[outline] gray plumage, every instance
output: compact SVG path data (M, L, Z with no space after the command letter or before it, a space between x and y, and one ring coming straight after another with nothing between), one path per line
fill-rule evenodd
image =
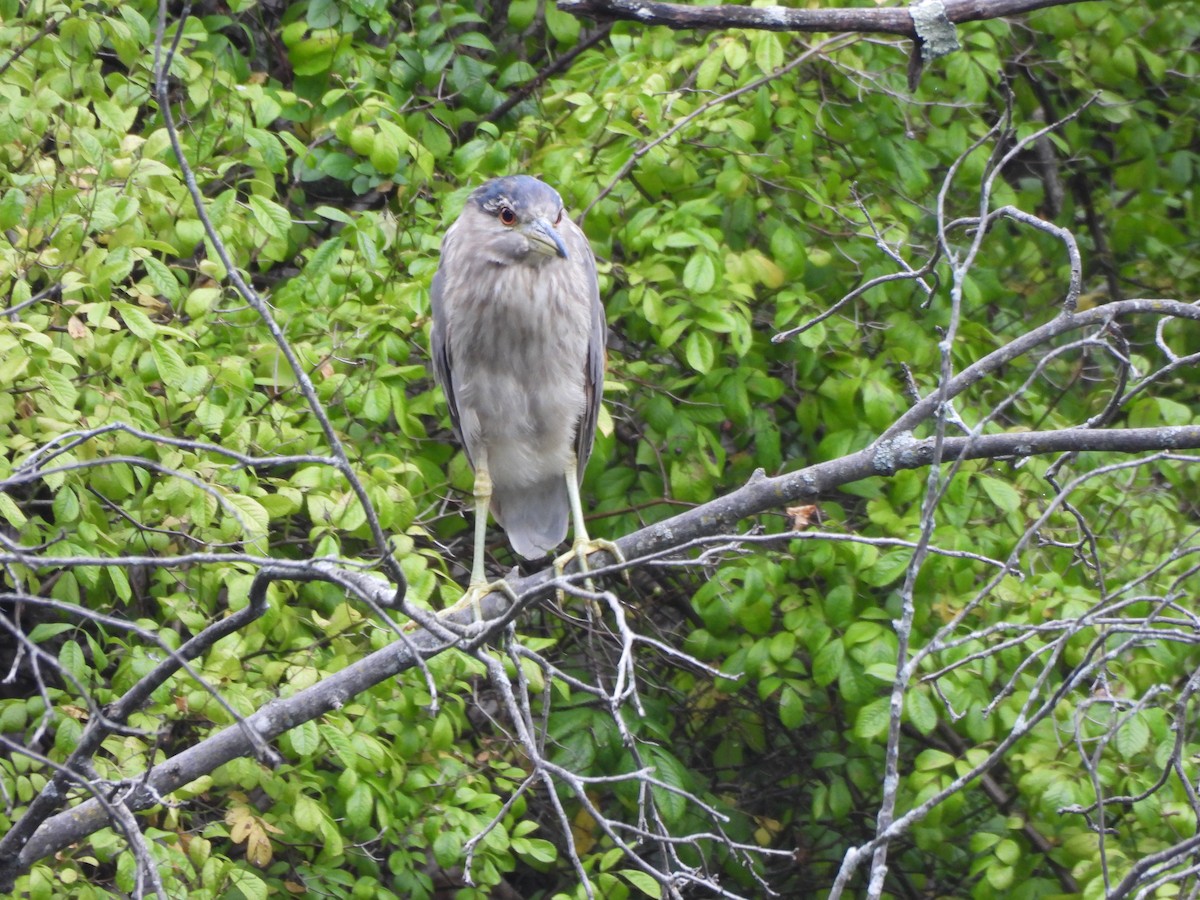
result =
M435 373L448 401L452 424L476 472L477 515L486 518L487 501L515 551L528 559L543 557L564 540L573 502L578 509L578 487L593 445L604 371L605 328L593 253L584 233L568 218L556 190L530 176L495 178L474 191L442 241L440 264L431 288L432 317L431 346ZM477 519L475 564L471 583L482 581L482 524ZM584 540L581 512L577 513L576 542Z

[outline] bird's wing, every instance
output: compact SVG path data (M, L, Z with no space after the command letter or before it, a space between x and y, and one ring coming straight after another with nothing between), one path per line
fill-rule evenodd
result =
M450 348L447 331L443 273L439 267L432 281L430 293L432 318L432 326L430 334L430 352L432 357L436 379L443 389L447 402L454 431L464 449L466 445L463 437L459 411L453 384Z
M572 259L579 259L589 296L591 325L584 375L585 407L578 425L576 438L577 478L582 482L584 471L592 451L599 410L602 402L603 382L606 363L606 322L600 296L594 256L586 236L579 227L570 222L571 248Z

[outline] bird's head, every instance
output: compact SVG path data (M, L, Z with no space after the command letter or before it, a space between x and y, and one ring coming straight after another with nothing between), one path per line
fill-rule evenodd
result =
M559 228L566 218L561 199L552 187L530 176L520 175L493 179L475 190L468 199L467 208L471 215L462 223L469 226L465 236L475 245L475 249L499 264L522 263L528 265L539 265L553 258L568 258L568 249Z

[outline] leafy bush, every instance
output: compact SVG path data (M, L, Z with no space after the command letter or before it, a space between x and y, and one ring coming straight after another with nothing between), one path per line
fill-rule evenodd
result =
M1081 253L1079 314L1131 298L1200 294L1196 54L1200 14L1190 3L1060 5L1019 19L961 24L962 51L928 64L914 93L906 90L907 41L841 38L815 48L798 34L593 24L540 4L204 3L159 28L157 3L0 2L0 278L9 299L0 320L0 510L5 587L0 831L11 833L92 724L196 633L254 604L256 577L272 566L400 567L414 608L442 610L457 600L472 536L460 502L472 482L427 369L428 289L441 236L472 186L500 173L533 172L558 187L594 243L610 331L607 404L585 485L594 532L616 539L770 477L849 458L958 373L1057 317L1074 271L1063 229ZM753 518L761 552L709 552L678 567L635 562L632 584L607 583L624 605L532 608L494 648L445 652L285 733L279 759L241 757L187 784L139 820L168 896L334 896L584 896L667 896L664 870L742 895L839 891L893 817L886 893L973 897L1110 896L1130 877L1184 891L1196 827L1194 486L1196 412L1195 325L1177 305L1052 339L989 369L915 436L956 435L958 422L989 436L1174 426L1157 454L991 455L928 469L894 465L838 483L811 512L785 506ZM261 617L215 642L104 738L87 779L123 782L397 641L397 632L338 582L272 578ZM19 875L18 895L100 897L134 892L145 870L125 833L107 828ZM525 698L547 763L584 780L539 781L496 674ZM221 246L206 231L155 92L155 63L176 42L167 84L180 146ZM230 278L237 272L265 299L282 341ZM629 675L639 687L613 704L599 688ZM514 562L498 532L489 546L496 569ZM1013 216L962 223L1007 206Z

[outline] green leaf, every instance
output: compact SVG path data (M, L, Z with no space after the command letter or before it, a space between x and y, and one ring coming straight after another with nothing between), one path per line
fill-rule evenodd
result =
M769 75L782 66L784 55L782 44L778 35L772 32L760 32L754 35L754 48L755 64L762 73Z
M779 714L780 720L784 727L790 729L797 729L802 725L805 719L805 705L803 700L793 688L785 685L780 693L779 706Z
M830 812L836 820L845 820L854 804L854 799L844 778L840 777L833 777L830 782L828 798Z
M1019 492L1008 482L992 477L984 475L979 477L979 481L984 491L996 506L1004 512L1014 512L1020 507L1021 498Z
M578 41L580 30L580 23L578 19L552 5L546 5L544 12L547 29L557 42L571 47Z
M1011 866L997 865L989 865L986 870L986 878L991 887L998 891L1006 891L1013 886L1014 878L1014 870Z
M554 862L557 858L557 850L554 844L547 840L530 838L524 840L522 847L521 854L539 863L546 864Z
M711 255L701 253L692 256L685 267L683 275L684 286L695 293L705 293L713 289L716 277L716 268Z
M881 663L873 663L865 668L865 673L870 676L886 684L892 684L896 678L896 667L895 663Z
M386 119L381 119L376 122L380 134L397 148L398 153L402 156L410 152L413 145L413 140L405 130L397 123Z
M147 256L142 261L149 279L157 291L161 295L173 304L179 301L181 294L180 284L169 267L155 257Z
M519 31L528 27L532 22L537 10L538 4L537 0L514 0L508 6L508 20L511 27Z
M462 861L462 839L456 831L441 831L433 842L433 849L434 857L438 864L444 868L449 869Z
M685 344L685 356L690 366L699 373L706 373L710 371L715 361L715 351L711 340L707 334L698 330L692 330L689 334Z
M320 173L339 180L349 180L354 177L356 170L356 161L345 153L331 152L323 155L318 163Z
M926 690L921 688L913 688L906 693L904 700L904 711L906 719L921 733L927 735L932 733L938 724L938 713Z
M354 221L353 217L341 209L325 205L320 205L313 209L314 213L324 218L344 224L350 224ZM322 243L314 255L313 259L327 248L333 248L333 255L335 260L345 242L340 237L331 239ZM309 267L313 264L310 259ZM306 274L309 268L306 265Z
M818 323L812 327L807 329L799 334L797 338L801 345L810 350L818 350L826 346L828 339L828 334L826 329L824 323Z
M889 728L890 718L890 697L881 697L867 704L860 709L855 721L854 730L855 737L865 740L875 740L885 736Z
M385 422L391 413L392 409L392 400L391 393L387 385L382 383L376 383L368 389L363 399L362 412L363 417L370 421L381 423Z
M8 230L17 225L22 219L25 213L26 198L24 192L16 188L10 188L4 195L0 203L0 230Z
M203 224L199 219L189 218L183 218L176 221L175 225L176 235L184 245L194 247L202 242L207 237Z
M0 515L12 525L19 528L24 526L27 522L27 519L12 499L7 493L0 492Z
M320 724L319 730L326 743L330 746L344 765L349 768L353 768L357 766L359 758L350 741L339 729L330 724Z
M796 635L790 631L782 631L775 634L770 643L770 658L777 663L783 663L793 658L796 654L797 644Z
M222 293L219 288L205 287L196 289L190 292L184 302L184 312L192 319L198 318L210 311L220 298Z
M371 147L369 158L373 167L382 175L392 175L398 170L401 158L401 147L392 133L386 133L381 129L376 135Z
M188 372L188 368L179 354L167 341L160 339L151 343L151 352L161 380L172 387L177 388L184 382Z
M359 782L351 792L346 801L346 817L350 825L355 828L362 828L369 824L374 807L374 798L369 786L364 782Z
M900 579L905 573L910 562L911 551L905 550L894 550L887 553L876 561L871 567L860 574L863 581L875 587L883 587Z
M234 866L227 869L227 876L231 882L246 900L267 900L269 893L268 887L265 881L248 869Z
M127 574L122 568L113 566L106 569L107 575L117 597L124 603L129 603L133 597L132 589Z
M885 429L895 417L901 407L899 399L886 383L879 379L867 379L862 386L862 395L865 418L872 427L881 430Z
M286 238L291 227L292 222L290 214L277 203L257 195L250 195L248 202L254 219L267 234L280 238Z
M937 749L927 749L920 752L915 761L915 769L919 771L932 771L953 766L956 760L953 755Z
M749 59L749 53L741 37L728 39L724 45L724 52L725 60L731 70L735 72L739 71L745 66Z
M711 90L717 83L724 70L725 58L721 51L713 51L705 59L697 71L696 84L699 90L706 91Z
M115 303L114 307L121 317L129 331L138 337L147 340L154 340L158 335L158 328L140 308L128 303Z
M316 753L320 743L320 736L316 722L311 720L301 724L287 732L288 737L294 752L303 756L308 756Z
M75 405L78 395L78 391L72 380L74 373L52 368L47 368L41 374L51 395L58 404L67 409L72 409Z
M1142 714L1138 712L1122 723L1113 740L1115 746L1119 754L1127 760L1131 759L1143 751L1149 743L1150 737L1150 730Z
M640 891L649 897L659 900L662 896L662 887L659 881L648 873L633 869L625 869L615 872L619 877L623 878Z
M1019 843L1011 839L1007 838L998 843L993 851L996 858L1007 865L1015 865L1019 860L1021 855Z
M1195 414L1193 409L1187 405L1165 397L1159 397L1155 400L1164 425L1179 426L1191 424Z
M128 131L139 112L139 107L131 104L124 106L110 100L95 100L92 105L94 111L97 117L109 131L122 135Z
M232 512L240 525L243 536L248 543L257 543L267 536L269 524L269 516L266 510L254 499L244 494L232 493L227 493L222 496L223 503L232 508ZM258 549L265 552L265 546Z
M329 28L337 25L341 18L339 9L336 0L309 0L306 18L308 25L314 29Z
M319 75L327 71L333 64L340 44L337 33L330 29L321 29L313 32L313 37L301 40L289 48L289 54L295 74L303 76Z
M321 814L320 807L313 799L300 792L292 802L292 816L297 826L303 831L312 833L317 831L321 826L324 820Z
M686 789L689 779L687 770L676 757L664 749L652 746L649 753L655 772L656 778L663 783ZM651 790L657 806L668 824L679 823L687 812L688 805L683 796L676 792L653 786Z
M0 733L12 733L24 730L28 721L28 715L23 701L4 700L0 702Z
M827 687L839 678L845 659L845 649L841 639L834 638L819 649L813 661L813 679L820 687Z
M478 32L468 31L457 36L456 43L461 47L469 47L491 53L495 51L494 43L483 34Z
M75 678L81 681L87 681L87 664L81 647L76 640L66 640L59 650L58 659L64 670Z

